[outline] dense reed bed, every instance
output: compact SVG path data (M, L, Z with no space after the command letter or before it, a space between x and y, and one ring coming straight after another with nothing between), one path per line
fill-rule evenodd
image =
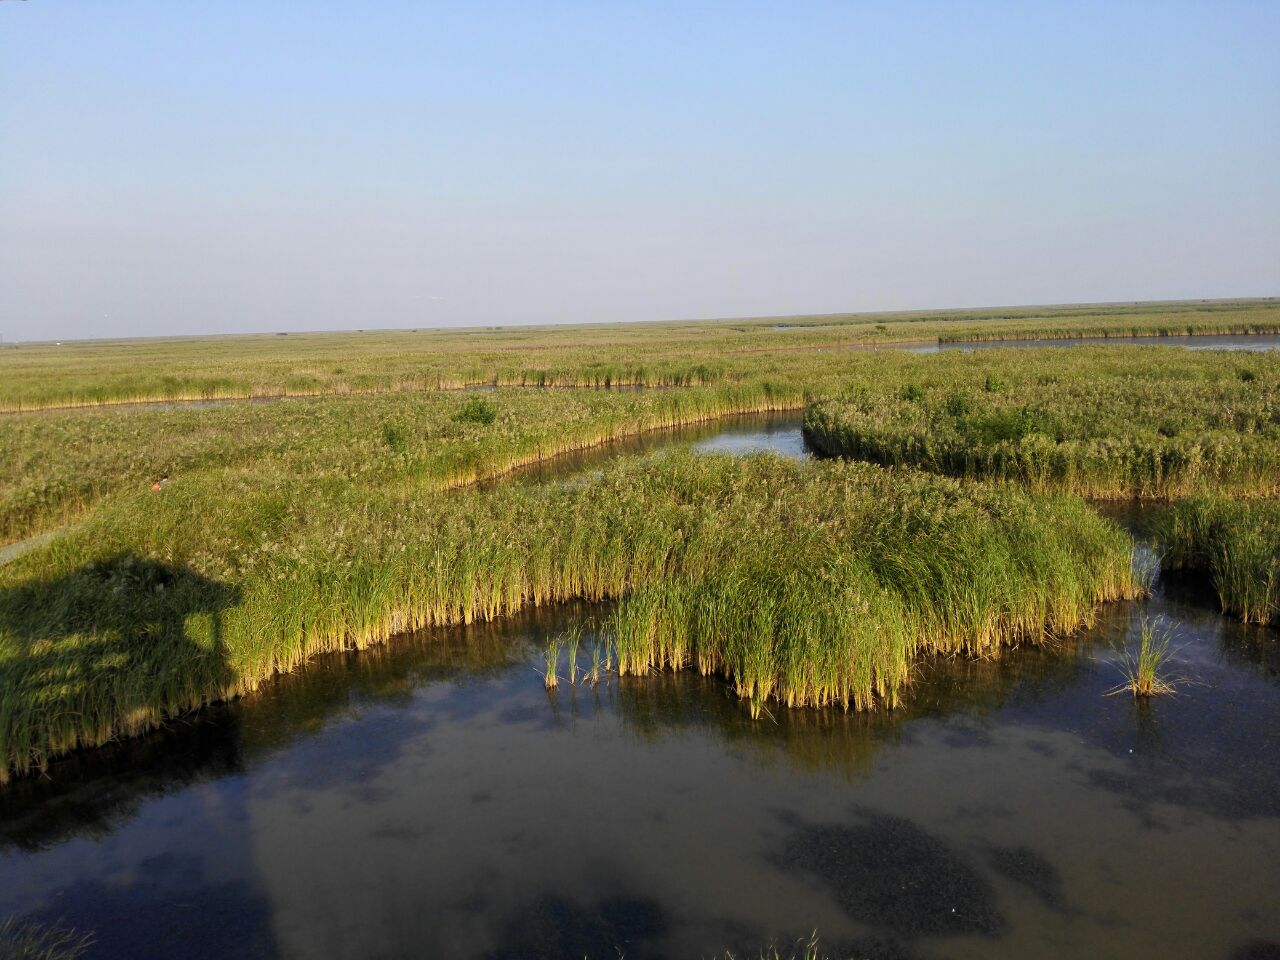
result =
M506 485L461 496L426 496L397 485L316 484L298 498L286 483L238 500L225 517L207 512L208 486L176 481L143 509L128 501L107 506L79 530L0 569L0 747L7 774L37 768L62 751L137 732L206 701L238 695L324 651L364 647L417 627L493 619L529 604L628 597L616 621L619 667L626 673L686 665L725 674L743 695L793 704L838 703L855 708L896 701L922 651L989 652L1006 643L1073 629L1102 601L1136 593L1129 539L1073 498L1036 496L855 464L798 465L774 458L699 457L687 454L625 461L569 484Z
M773 500L770 512L753 519L749 535L731 524L712 563L682 564L661 582L629 592L613 618L619 668L624 674L690 667L731 678L739 696L750 699L756 713L771 699L789 706L865 707L897 700L920 654L990 654L1007 644L1069 631L1088 622L1097 603L1137 593L1128 539L1076 498L1035 497L1013 489L957 484L915 473L888 472L861 465L802 470L760 497ZM734 497L733 485L755 479L738 475L721 495Z
M1184 365L1184 376L1159 376L1117 369L1099 347L1051 364L1042 357L1028 358L1020 375L1007 357L987 368L985 380L904 384L896 394L859 388L810 405L805 414L805 435L822 452L887 464L907 465L954 476L1017 482L1038 490L1065 490L1096 498L1170 499L1207 490L1228 491L1239 496L1269 496L1280 492L1280 381L1274 361L1233 361L1220 355L1202 366ZM1144 348L1127 348L1130 360L1159 364L1170 358Z
M499 475L520 465L628 435L741 413L797 408L805 401L802 390L766 382L621 394L613 391L496 391L480 395L491 416L478 419L465 414L477 397L454 393L301 399L200 408L105 410L24 415L0 422L0 441L6 456L0 459L0 547L79 518L104 499L148 491L154 481L213 470L287 479L301 486L318 478L331 482L410 484L420 490L444 489Z
M1162 516L1155 534L1164 546L1163 564L1166 569L1189 571L1206 577L1218 595L1223 610L1238 616L1245 622L1280 623L1280 502L1234 502L1219 495L1187 499L1177 504Z
M1262 490L1270 479L1280 378L1274 356L1146 348L1078 347L1066 352L1049 349L936 355L839 350L753 354L734 377L716 385L634 390L502 389L482 392L496 407L491 425L457 417L470 394L438 392L286 399L260 402L36 412L0 418L0 546L83 517L100 502L147 488L154 480L208 470L307 479L318 475L360 483L403 482L430 489L467 483L545 456L656 428L684 424L725 414L796 407L812 396L844 396L843 411L871 410L885 426L923 428L920 412L945 407L959 394L979 410L1042 408L1080 434L1093 430L1147 442L1146 454L1131 456L1139 478L1148 458L1181 456L1199 467L1202 441L1212 458L1255 464ZM1080 446L1079 492L1109 495L1118 447L1095 440ZM1025 460L1044 451L1035 437L1002 447L1003 468L1016 477ZM843 413L815 437L837 451L844 449ZM1026 431L1035 424L990 422L983 428ZM1099 457L1104 468L1098 481L1085 482ZM903 403L907 392L919 392L921 402Z
M915 341L1185 333L1275 332L1280 329L1280 300L1267 300L1098 305L826 316L578 327L439 330L6 345L0 348L0 412L141 402L430 391L478 385L599 388L629 385L676 387L738 382L771 375L760 355L798 353L811 363L821 352L854 345Z

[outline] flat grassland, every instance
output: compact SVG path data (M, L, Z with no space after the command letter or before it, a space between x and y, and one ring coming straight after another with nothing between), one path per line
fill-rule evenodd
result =
M1071 630L1088 621L1096 604L1142 591L1130 565L1132 542L1074 494L1178 496L1213 484L1252 494L1273 493L1280 412L1280 358L1273 354L1110 347L927 354L859 348L869 343L949 337L1076 336L1280 331L1280 300L568 328L289 336L6 347L0 351L0 405L25 411L0 417L0 544L56 534L0 568L0 778L42 766L60 752L142 730L210 700L241 694L320 651L370 645L414 626L493 618L525 605L569 599L621 600L610 625L623 671L692 667L723 675L751 702L868 707L900 698L916 657L932 651L975 652ZM821 439L834 453L1017 484L959 481L867 465L672 455L624 459L567 483L474 485L524 464L635 433L742 412L805 408L813 436L853 414L885 430L1016 445L1112 441L1087 484L1011 469L958 469L946 456L881 456ZM1125 450L1166 441L1209 469L1136 473ZM120 406L123 401L273 396L270 401Z
M113 403L416 391L478 386L677 386L759 380L776 362L785 374L787 355L898 343L1001 339L1280 333L1280 298L1259 299L754 318L741 320L562 327L510 327L77 342L9 345L0 349L0 412Z

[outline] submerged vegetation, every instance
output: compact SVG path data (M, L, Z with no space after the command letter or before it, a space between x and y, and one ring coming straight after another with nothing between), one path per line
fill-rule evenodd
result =
M1233 502L1219 495L1188 499L1176 505L1162 517L1156 534L1164 546L1163 565L1168 570L1185 570L1205 576L1216 591L1223 609L1247 623L1280 623L1280 502Z
M821 949L818 936L815 931L811 936L798 940L789 947L783 947L773 944L754 954L737 954L727 951L715 960L826 960L827 954Z

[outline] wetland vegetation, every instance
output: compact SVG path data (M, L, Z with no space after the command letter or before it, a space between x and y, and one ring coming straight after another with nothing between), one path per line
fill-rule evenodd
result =
M1208 578L1224 610L1239 617L1243 621L1264 624L1280 621L1280 504L1273 501L1235 502L1220 496L1204 496L1184 500L1163 515L1157 529L1159 538L1164 546L1163 563L1167 569L1190 571Z
M618 667L624 674L690 666L731 677L742 697L801 705L894 703L921 651L984 653L1006 643L1068 631L1089 620L1097 603L1139 593L1130 562L1131 540L1076 499L973 486L859 464L800 464L768 457L669 455L618 462L573 484L507 485L462 496L426 497L399 487L316 492L301 501L284 497L262 504L249 529L273 539L230 542L232 551L213 553L205 536L232 530L190 527L185 519L207 499L174 483L157 500L142 531L111 509L83 528L3 569L19 582L0 591L0 626L10 654L0 665L7 697L0 737L11 767L20 772L68 749L134 733L202 703L243 693L327 650L364 647L410 629L493 619L530 604L626 598L614 621Z
M522 607L572 599L621 601L610 622L617 668L628 674L687 667L726 676L758 716L772 700L791 706L895 704L919 656L933 651L985 655L1010 642L1062 634L1089 622L1097 603L1139 594L1128 537L1073 496L1173 497L1210 488L1257 496L1273 493L1280 463L1280 375L1272 356L1131 347L947 356L841 350L755 323L642 327L602 333L602 351L631 349L636 366L691 342L719 374L678 378L655 390L498 388L474 395L438 390L213 405L32 412L6 417L0 481L0 529L10 542L71 527L0 567L0 672L7 695L0 722L5 775L43 766L57 753L141 731L195 706L243 693L325 651L365 647L412 628L502 617ZM820 451L890 465L795 465L768 458L624 458L563 483L468 486L548 457L622 437L735 413L798 408L806 403L805 432ZM1187 521L1178 530L1200 530L1194 544L1170 533L1167 565L1204 570L1248 620L1274 616L1274 537L1230 538L1226 519ZM1266 327L1276 316L1271 302L1062 311L1046 329L1128 329L1180 317L1178 330ZM930 331L995 321L963 315L815 322L813 330ZM218 343L250 365L266 354L302 362L312 348L304 338ZM506 331L498 335L569 364L577 342L566 332ZM430 363L455 362L472 331L417 335L440 350ZM169 343L79 346L112 359L120 349L178 350ZM1044 321L1015 317L1001 323L1022 331ZM348 339L375 357L385 343ZM1258 530L1252 518L1229 529Z
M1271 358L1218 355L1212 359L1160 357L1158 369L1144 369L1152 357L1116 356L1097 346L1053 358L1053 362L1006 356L980 365L940 364L927 380L904 380L897 392L854 385L841 396L817 400L805 412L805 434L824 453L973 479L1014 482L1038 490L1064 490L1102 499L1169 499L1210 491L1263 498L1280 492L1280 372Z
M511 327L167 339L4 345L0 350L0 411L144 402L426 391L474 386L567 387L605 388L631 385L678 387L756 380L788 367L791 354L802 354L801 370L818 352L897 343L953 342L966 340L1280 333L1280 298L1243 300L1170 302L866 314L572 327Z
M624 369L667 370L642 389L616 389L621 375L565 389L493 384L462 391L425 386L240 402L33 410L0 418L0 689L0 873L37 869L0 893L12 942L80 951L89 932L107 955L150 956L170 928L203 950L269 957L324 952L307 931L389 956L413 946L473 957L728 956L1019 956L1065 943L1079 956L1115 946L1175 956L1195 931L1253 950L1274 938L1262 905L1277 879L1265 851L1280 793L1265 749L1277 732L1278 359L1276 354L1109 345L936 354L856 348L842 338L868 324L871 338L978 321L956 318L826 319L775 331L747 322L678 335L662 325L608 335L600 356ZM262 865L295 861L300 848L326 851L305 872L331 878L333 862L371 891L385 881L430 897L431 910L337 932L314 883L294 897ZM1036 334L1173 321L1137 310L981 321ZM1218 886L1229 864L1239 915L1173 915L1162 906L1203 879ZM1189 326L1271 321L1270 307L1166 308ZM534 331L548 369L572 370L579 345ZM1170 860L1164 833L1137 829L1173 810L1188 866ZM1037 808L1072 819L1066 846L1033 822ZM442 857L461 867L444 889L421 871ZM426 332L441 370L466 352ZM744 414L772 417L755 427L690 427Z

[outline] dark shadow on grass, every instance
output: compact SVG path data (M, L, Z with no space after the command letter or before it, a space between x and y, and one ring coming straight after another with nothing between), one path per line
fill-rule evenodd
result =
M225 659L222 619L224 611L239 600L238 590L183 567L125 553L52 578L33 580L0 590L0 685L6 708L0 716L0 752L9 768L46 764L52 755L74 746L98 744L115 733L136 732L174 713L210 700L231 687L235 678Z

